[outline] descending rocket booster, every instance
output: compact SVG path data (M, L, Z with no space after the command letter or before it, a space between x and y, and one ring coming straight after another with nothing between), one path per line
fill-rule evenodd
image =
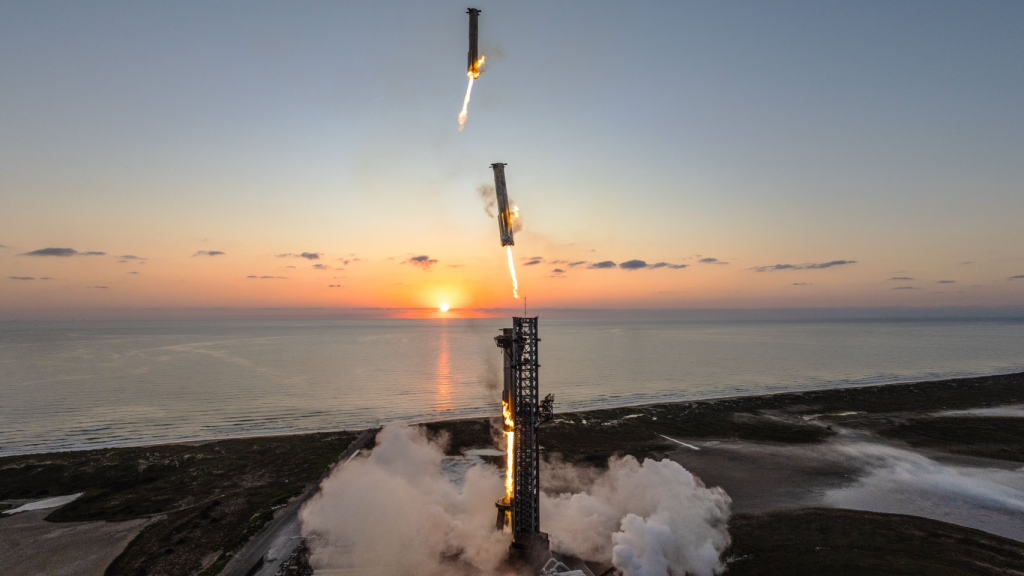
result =
M493 170L497 200L499 231L502 246L513 246L514 242L512 226L512 215L510 211L507 194L504 170L505 163L493 163L491 166Z
M478 33L478 17L481 10L474 8L470 8L466 11L469 15L469 41L468 64L468 72L470 76L474 78L479 76Z

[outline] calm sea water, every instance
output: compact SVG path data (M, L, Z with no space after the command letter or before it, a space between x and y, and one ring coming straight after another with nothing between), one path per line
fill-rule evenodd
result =
M30 323L0 323L0 455L214 438L368 427L394 419L425 420L499 414L500 355L492 337L511 320L186 321ZM1024 370L1024 321L705 321L547 320L540 318L541 388L556 395L556 410L563 411L664 401L1009 372Z

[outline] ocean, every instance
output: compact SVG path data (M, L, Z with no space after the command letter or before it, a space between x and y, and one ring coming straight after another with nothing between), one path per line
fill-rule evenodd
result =
M500 352L492 339L508 319L361 319L353 320L289 320L0 322L0 455L83 449L233 437L363 428L394 420L424 421L500 414ZM547 319L540 317L541 394L554 393L556 412L670 401L1024 371L1024 320L709 320Z

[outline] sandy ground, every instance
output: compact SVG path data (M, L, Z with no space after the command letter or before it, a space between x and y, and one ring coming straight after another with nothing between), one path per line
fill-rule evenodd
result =
M895 444L865 440L855 437L842 437L819 445L778 445L728 441L720 442L682 439L700 450L680 447L670 457L703 480L706 485L723 487L733 500L733 512L740 513L823 506L919 516L977 529L1024 542L1024 467L1017 463L981 458L948 456L926 451L914 451Z
M91 522L57 523L47 522L43 520L53 509L26 512L0 517L0 571L6 576L102 576L107 566L150 521L142 519L119 522Z

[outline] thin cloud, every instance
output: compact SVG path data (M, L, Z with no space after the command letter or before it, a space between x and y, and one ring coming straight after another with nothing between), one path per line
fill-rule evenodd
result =
M813 263L797 265L789 264L780 264L765 266L759 266L749 269L758 272L788 270L815 269L821 269L844 265L848 265L857 263L857 261L847 260L834 260L829 262L819 263Z
M1016 275L1008 278L1008 280L1011 280L1024 279L1024 275Z
M655 264L650 265L649 268L654 269L658 268L681 269L685 268L689 266L688 264L672 264L665 262L660 262Z
M556 268L552 270L553 273L558 274L564 274L565 272L566 271L560 268Z
M323 264L315 264L311 267L313 268L321 270L330 270L331 268L330 266Z
M100 251L86 251L88 252L83 252L78 255L85 256L103 256L107 254L107 253Z
M213 250L215 251L197 251L192 257L201 256L214 256L225 255L225 252L221 251Z
M149 258L134 256L136 255L123 255L119 257L124 260L146 260Z
M286 277L265 275L261 276L254 275L250 275L245 278L250 279L287 279Z
M9 279L14 280L20 280L24 281L35 280L35 278L33 277L10 276L9 276Z
M335 285L331 284L333 285L328 285L329 288L340 288L344 286L342 285Z
M23 256L42 256L65 257L75 256L80 254L77 250L70 248L58 248L48 247L46 248L40 249L20 254Z
M577 261L568 264L570 268L582 265L587 264L588 261Z
M912 281L916 279L911 277L899 276L901 277L892 277L888 279L890 280L903 281Z
M106 286L94 286L91 288L98 289L108 289L108 287Z
M628 270L636 270L645 268L649 265L645 262L646 261L635 259L618 264L620 268Z
M919 287L907 286L901 286L899 287L894 287L893 290L915 290L920 289Z
M612 261L602 261L589 265L588 268L595 269L603 269L614 268L616 267L616 263Z
M39 280L44 281L54 280L52 279L54 278L49 277L40 277Z
M824 263L811 264L804 266L808 269L820 269L843 265L851 264L855 264L857 261L839 260L836 260Z
M298 254L292 253L277 254L276 257L281 258L303 258L309 260L320 260L324 253L314 252L302 252Z
M938 284L952 284L956 282L952 280L951 280L942 280L935 282Z
M438 263L438 260L429 258L427 255L420 255L418 256L412 257L402 263L403 264L408 263L420 267L424 270L429 270L433 265Z
M721 261L716 258L710 257L706 257L698 260L699 263L712 264L719 264L723 265L730 263L728 262Z
M543 262L543 259L539 257L533 257L523 264L525 266L530 266L537 265Z
M796 286L808 286L813 284L808 283L804 283L800 282L802 283L794 283L791 285Z
M137 271L129 271L128 274L137 275L140 273Z

